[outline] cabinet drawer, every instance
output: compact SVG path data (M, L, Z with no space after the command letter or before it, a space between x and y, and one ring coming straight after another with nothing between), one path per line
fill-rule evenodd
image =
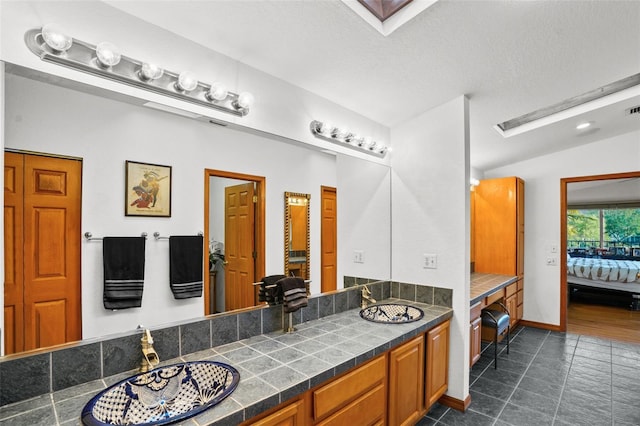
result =
M517 291L517 283L514 283L507 286L506 285L505 292L505 297L507 298L516 293Z
M384 408L386 404L385 395L385 388L383 384L380 384L333 415L322 422L317 423L318 426L330 426L361 425L378 424L382 424L385 412Z
M524 287L524 279L522 278L516 282L518 291L522 291Z
M490 305L495 302L500 300L503 299L504 295L504 289L502 289L490 295L485 298L486 302L486 306Z
M313 392L314 419L319 419L344 405L346 403L354 399L384 380L386 376L386 358L382 356L355 370L341 377Z

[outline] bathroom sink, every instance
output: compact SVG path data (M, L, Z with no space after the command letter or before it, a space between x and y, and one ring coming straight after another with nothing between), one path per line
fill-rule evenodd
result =
M194 361L161 367L128 378L104 390L89 401L82 410L82 422L86 425L165 425L191 417L215 406L232 393L236 388L240 378L237 370L231 366L223 363L210 361Z
M424 317L424 312L420 309L416 307L404 304L379 304L365 308L360 311L360 315L363 319L374 322L383 323L406 323L416 321Z

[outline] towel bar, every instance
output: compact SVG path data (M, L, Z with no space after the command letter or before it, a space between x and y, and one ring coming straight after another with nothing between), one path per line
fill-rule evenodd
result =
M91 232L86 232L85 231L84 236L87 241L92 241L101 240L104 238L100 237L93 237ZM148 234L145 232L142 232L140 236L146 238Z
M157 240L164 239L168 240L170 237L161 236L160 232L156 231L153 234L153 235L156 241ZM204 235L202 231L201 231L196 235L201 236L203 236Z

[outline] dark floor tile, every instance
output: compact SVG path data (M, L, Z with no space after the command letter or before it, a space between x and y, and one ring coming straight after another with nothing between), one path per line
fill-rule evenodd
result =
M534 354L529 353L519 352L515 350L510 350L510 354L507 354L505 349L499 356L498 359L498 365L500 365L500 360L503 359L510 359L510 360L522 363L527 364L534 358Z
M582 426L607 425L611 424L612 420L611 413L603 413L566 402L561 402L561 403L556 414L557 425L561 422L561 424L577 425Z
M506 404L506 401L489 396L472 390L470 392L471 399L471 403L469 408L476 412L487 415L487 416L496 418Z
M583 349L577 347L574 353L574 362L577 357L583 357L592 360L597 360L607 362L612 362L611 352L601 352L593 350Z
M581 392L602 398L611 399L611 385L608 383L603 383L596 380L585 380L569 376L565 384L565 392Z
M481 377L472 385L471 390L506 401L514 390L514 386L509 385L504 383L491 380Z
M608 354L611 354L612 350L611 344L601 344L580 340L576 346L576 350L583 350L600 352Z
M611 340L599 338L600 337L594 337L590 336L580 335L579 338L579 343L585 343L583 342L593 343L606 346L611 346Z
M439 423L452 426L488 426L492 425L495 419L469 409L464 413L453 409L448 411L439 421Z
M491 367L484 371L481 376L483 378L492 380L496 381L515 387L522 377L522 373L513 372L502 368L502 364L499 360L497 369Z
M638 406L637 398L635 405L630 405L619 402L613 402L613 414L614 420L618 420L636 425L640 425L640 409Z
M617 356L613 355L612 358L612 363L618 365L630 367L635 367L639 365L640 365L640 358L632 358L621 356Z
M555 384L543 379L542 380L532 377L525 375L519 384L517 389L523 389L534 393L552 398L559 398L562 392L563 384Z
M532 426L553 425L553 417L534 410L508 403L498 418L501 421L503 421L509 424L521 426Z
M538 352L543 342L532 342L520 339L517 340L510 343L510 349L515 350L521 352L534 354Z
M611 418L611 399L602 397L603 396L579 390L565 389L560 402L560 408L566 408L571 407L571 409L576 408L604 418Z
M612 370L613 378L620 377L631 379L638 381L640 381L640 368L631 368L627 366L624 366L616 364L612 364Z
M612 391L611 398L614 403L622 403L630 405L638 405L639 399L640 391L637 389L632 390L628 388L613 387ZM637 409L640 411L640 408Z
M581 367L593 369L603 371L611 370L611 360L603 360L581 356L579 355L574 355L572 362L572 367Z
M426 415L434 419L438 419L444 415L449 409L449 407L440 404L436 402L429 410Z
M525 372L525 377L529 377L534 378L538 380L543 380L553 385L562 386L565 380L566 374L561 373L545 367L531 367Z
M559 359L555 359L543 358L538 355L530 364L529 367L535 369L547 369L553 371L557 374L565 375L568 373L572 363Z
M438 421L427 416L425 416L419 420L416 424L416 426L433 426L439 424Z
M517 406L526 408L535 411L537 411L553 418L559 402L557 398L552 398L535 393L522 389L516 389L509 401L509 403Z
M595 370L581 369L577 369L572 367L567 376L567 380L572 379L584 382L591 383L598 383L605 384L610 386L612 379L612 375L606 372Z
M632 392L640 395L640 381L634 378L612 375L612 388L615 392L617 389Z

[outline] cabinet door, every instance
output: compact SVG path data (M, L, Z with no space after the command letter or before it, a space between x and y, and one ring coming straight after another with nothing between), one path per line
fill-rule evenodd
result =
M424 361L424 338L422 335L391 351L389 359L389 425L412 425L418 421L422 412L423 404L422 396L424 384L424 375L423 371Z
M472 366L480 359L481 351L481 318L479 317L470 322L470 366Z
M518 321L517 310L518 312L517 306L518 308L517 301L517 295L515 294L506 299L506 306L509 312L510 318L510 326L513 328Z
M425 398L425 407L427 410L446 392L448 385L448 370L449 348L449 329L450 321L448 320L427 332L426 347L426 375Z
M285 407L262 419L252 423L253 426L299 426L304 425L304 400L300 400Z

